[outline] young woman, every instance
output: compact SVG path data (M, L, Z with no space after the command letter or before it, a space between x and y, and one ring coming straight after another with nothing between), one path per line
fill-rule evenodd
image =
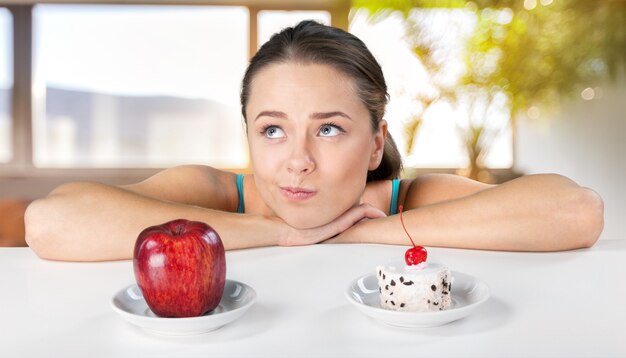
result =
M243 80L241 95L242 114L246 123L253 174L243 176L204 166L183 166L165 170L139 183L118 187L92 183L71 183L60 186L47 197L33 202L26 211L26 240L41 258L65 260L106 260L131 258L136 237L145 227L180 218L206 222L218 231L227 250L274 245L305 245L323 242L409 244L396 213L403 204L406 227L420 245L499 250L543 251L572 249L591 246L598 238L603 226L603 202L596 193L560 175L529 175L498 185L487 185L454 175L425 175L412 179L397 180L401 167L400 157L383 118L388 96L382 69L362 41L347 32L310 21L306 21L274 35L252 59Z

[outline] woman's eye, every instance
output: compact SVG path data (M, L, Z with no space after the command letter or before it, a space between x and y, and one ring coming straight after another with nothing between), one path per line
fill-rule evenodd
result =
M279 127L275 126L270 126L263 130L265 131L264 132L265 136L269 138L280 138L284 137L284 132Z
M327 124L321 126L319 132L320 136L325 136L327 137L336 136L344 132L341 128L335 125Z

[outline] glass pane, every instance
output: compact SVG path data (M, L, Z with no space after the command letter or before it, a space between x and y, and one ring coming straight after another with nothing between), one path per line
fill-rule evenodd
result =
M5 162L9 162L12 158L12 142L11 97L11 93L13 85L13 54L12 37L13 32L12 15L6 8L0 8L0 163Z
M460 100L454 105L445 101L436 102L429 107L425 106L427 100L437 97L437 90L426 68L415 54L408 38L405 21L399 12L373 22L367 20L367 12L360 10L351 14L350 32L362 39L373 53L383 68L391 98L386 113L389 129L404 157L405 166L410 167L435 168L456 168L465 167L468 163L464 138L472 126L476 126L476 118L471 114L483 106L484 100L478 93ZM435 33L436 38L445 41L442 45L446 50L445 62L447 69L445 77L438 79L445 82L458 81L464 70L462 51L462 36L472 31L475 22L468 12L460 11L438 10L436 19L429 30ZM485 159L487 166L491 168L508 168L512 166L513 159L512 148L512 132L507 116L508 110L499 98L495 98L489 110L492 115L485 125L489 137L491 148ZM421 119L418 129L414 132L412 148L409 149L409 139L405 133L416 123L415 118ZM411 12L412 21L416 20L415 16L424 16L425 9Z
M100 5L36 5L34 12L35 105L33 119L35 165L42 167L164 167L186 163L201 163L221 167L247 167L248 158L239 106L239 86L248 60L248 10L243 7L139 6Z
M258 13L258 43L259 47L267 41L275 33L283 29L294 25L303 20L315 20L326 25L330 25L331 21L331 16L329 12L325 11L285 11L263 10Z

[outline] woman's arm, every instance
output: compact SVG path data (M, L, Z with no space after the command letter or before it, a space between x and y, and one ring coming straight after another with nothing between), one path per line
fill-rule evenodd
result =
M132 250L137 236L144 228L179 218L203 221L214 227L222 237L227 249L275 244L275 238L268 235L258 234L251 240L251 233L244 232L252 227L269 229L270 221L260 217L249 219L250 225L237 225L242 235L233 235L230 229L234 227L239 215L222 211L228 210L231 202L237 202L225 181L230 177L234 188L234 175L207 167L185 166L165 170L140 183L118 187L94 183L70 183L62 185L54 190L45 198L34 201L27 209L25 217L27 243L42 258L63 260L86 261L124 259L132 257ZM258 233L267 233L271 230L258 230Z
M352 209L330 224L310 230L295 230L278 218L234 213L238 202L234 174L202 166L183 166L163 171L140 183L119 187L93 183L70 183L62 185L53 191L45 198L34 201L27 209L25 217L26 239L30 247L42 258L58 260L83 261L94 261L124 259L132 258L133 246L138 235L144 228L180 218L205 222L218 232L227 250L243 248L276 245L302 245L316 243L343 231L365 217L372 218L383 216L382 212L366 204Z
M549 251L573 249L592 246L597 240L603 228L603 201L593 190L581 187L563 176L549 174L524 176L496 186L483 184L459 176L434 174L420 177L410 182L404 196L404 222L417 245L497 250L532 251ZM358 223L328 242L370 242L411 245L402 228L399 215Z

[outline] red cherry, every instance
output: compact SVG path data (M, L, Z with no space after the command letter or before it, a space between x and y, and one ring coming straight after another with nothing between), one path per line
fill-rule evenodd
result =
M424 247L420 246L415 246L408 249L405 253L405 261L408 266L417 265L423 262L426 262L427 258L427 251Z

